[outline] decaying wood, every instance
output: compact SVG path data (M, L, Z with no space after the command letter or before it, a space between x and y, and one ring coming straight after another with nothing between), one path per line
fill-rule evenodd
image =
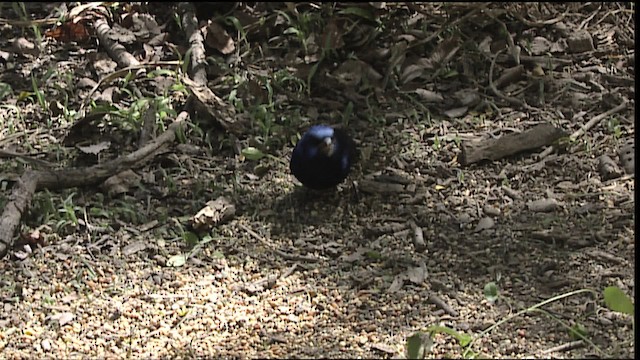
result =
M55 170L28 170L20 178L14 188L0 220L0 257L6 255L8 249L13 247L13 235L20 222L21 217L26 211L36 190L43 189L59 189L91 185L102 182L109 177L142 164L151 159L163 148L175 140L176 132L183 127L188 118L188 113L182 112L163 134L151 141L144 147L132 153L105 163L86 168L74 168Z
M625 170L627 174L635 174L635 141L633 137L631 137L620 147L618 155L619 155L621 165Z
M450 305L437 295L433 293L431 293L428 297L428 301L434 304L438 307L445 311L448 314L454 317L456 317L460 314L455 310Z
M521 79L525 73L524 65L519 65L505 70L499 78L494 81L495 87L499 89L509 84L515 83Z
M477 162L484 160L496 160L513 155L522 151L533 150L541 147L550 145L561 138L567 136L563 130L555 127L550 124L541 124L521 133L509 134L496 139L490 139L483 141L465 141L462 145L462 151L461 164L465 166Z
M414 247L417 252L421 252L425 251L427 247L425 242L422 228L416 224L412 219L409 223L409 224L413 232L413 243Z
M395 183L380 182L374 180L364 179L359 182L359 189L364 192L369 193L394 194L400 193L407 192L404 185Z
M186 77L181 77L181 80L189 90L191 94L188 100L188 106L193 106L198 118L213 121L220 125L225 130L236 135L240 135L243 131L243 127L240 123L236 121L235 111L233 107L229 106L206 86L198 84Z
M182 23L190 45L191 53L191 68L189 74L196 84L204 87L207 83L207 78L206 67L207 65L205 52L203 35L198 26L198 20L195 14L195 9L193 4L189 2L182 2L177 6L182 16Z
M181 2L178 7L181 14L181 20L190 44L192 59L191 58L192 65L189 78L185 77L182 80L189 90L191 94L188 100L188 106L197 112L198 118L213 121L229 132L238 135L243 131L244 126L237 121L234 108L224 103L207 85L206 61L204 43L204 39L201 31L198 25L198 20L195 14L195 10L192 4L187 2Z
M106 20L102 19L97 19L94 24L94 29L101 45L105 48L108 54L117 62L119 66L123 68L140 65L139 61L130 53L126 50L124 46L113 40L109 36L109 34L112 30Z
M601 177L604 181L621 177L624 173L611 158L607 155L603 155L599 157L598 169Z

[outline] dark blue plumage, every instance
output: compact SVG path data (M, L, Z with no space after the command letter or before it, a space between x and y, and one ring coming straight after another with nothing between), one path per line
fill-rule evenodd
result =
M341 129L335 129L326 125L315 125L308 130L297 143L291 156L290 169L293 175L305 186L312 189L320 190L334 187L343 181L348 175L355 158L356 150L354 141Z

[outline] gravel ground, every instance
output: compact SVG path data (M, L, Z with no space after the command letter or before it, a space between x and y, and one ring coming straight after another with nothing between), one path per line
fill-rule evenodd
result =
M617 3L589 4L529 6L552 13L521 12L527 17L503 24L535 49L547 37L565 47L567 34L588 29L598 50L577 53L548 51L538 55L565 65L547 72L541 84L529 73L541 70L525 62L524 80L508 80L502 91L535 104L526 110L489 90L485 72L491 62L465 42L446 67L453 77L445 77L441 68L420 84L443 96L440 102L417 101L406 95L416 89L397 91L402 81L363 95L321 76L341 67L318 70L313 95L304 101L276 87L278 117L340 123L346 98L355 106L347 128L359 145L362 156L349 181L333 192L307 192L296 185L286 165L291 151L288 139L304 128L272 130L268 156L256 162L240 157L237 150L259 143L263 129L249 128L247 138L236 139L223 132L207 134L208 144L193 131L184 147L171 149L137 172L142 177L141 186L114 197L92 188L74 189L73 205L80 224L58 227L38 213L49 200L55 213L71 192L40 192L23 220L18 243L0 263L0 295L4 309L0 315L0 358L286 358L402 358L407 338L436 324L473 338L472 353L489 358L635 358L633 318L607 309L602 298L603 288L615 285L635 300L635 183L632 174L604 180L597 160L602 154L617 159L620 148L635 138L634 10ZM520 132L540 123L556 124L570 134L621 103L626 105L587 130L574 141L541 160L532 152L461 167L459 142ZM412 14L411 26L426 22L428 29L453 27L475 41L500 31L493 16L458 17L477 5L460 3L444 8L459 19L452 25L439 5L422 4L430 10L396 9ZM207 228L196 247L190 240L190 219L210 201L224 196L236 208L229 220ZM16 136L0 133L2 145L46 144L58 146L56 135L67 130L62 126L48 132L18 128ZM434 333L428 358L462 357L465 350L452 334ZM390 22L378 45L387 50L417 34ZM488 106L453 116L461 90L476 92ZM274 55L254 52L242 58L248 70L275 72ZM55 43L42 58L61 67L85 66L84 52L72 52L69 61L58 64L62 44ZM305 61L294 38L275 36L274 41ZM43 116L34 104L23 105L24 118L41 126ZM8 197L15 166L2 173L2 202ZM451 35L445 31L425 42L438 53ZM492 282L498 287L498 301L490 301L484 293L485 284ZM228 98L227 73L212 88ZM27 56L18 70L28 73L40 64ZM518 312L557 296L539 311ZM550 211L536 210L534 200L552 204ZM416 248L416 227L422 230L423 249ZM570 329L579 329L589 341L577 341ZM512 68L509 59L496 65L503 73ZM170 267L182 253L189 256L185 264ZM152 88L158 84L135 79L135 84ZM0 107L0 117L13 116L8 107ZM407 48L408 64L419 46ZM2 82L18 72L3 71ZM48 161L60 161L52 149ZM550 21L536 24L532 16ZM471 70L468 60L480 67ZM532 102L542 92L543 100Z

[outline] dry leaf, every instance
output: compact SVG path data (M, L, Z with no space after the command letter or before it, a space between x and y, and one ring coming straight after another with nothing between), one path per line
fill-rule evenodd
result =
M460 40L458 37L454 37L440 42L436 48L432 53L429 59L432 64L436 64L440 66L445 65L448 61L452 59L455 54L456 54L460 47Z
M40 53L40 49L31 42L22 37L20 37L13 42L12 51L20 55L29 55L38 56Z
M464 106L463 107L453 108L455 109L450 109L445 111L444 114L450 118L457 118L462 116L466 114L468 110L468 107Z
M412 64L405 67L402 73L400 80L402 84L406 84L417 78L418 78L423 75L425 69L421 66L416 64Z
M545 54L550 51L552 44L549 40L545 38L540 36L536 36L528 45L528 47L532 55L536 56Z
M70 293L72 294L65 295L65 296L61 298L61 301L66 304L68 304L75 301L79 299L79 296L75 293Z
M534 212L550 212L555 210L560 207L561 204L556 200L552 198L546 198L528 202L527 205L530 210Z
M67 21L61 25L54 28L46 31L44 35L54 39L59 42L65 43L72 42L76 42L80 43L89 40L90 36L89 32L86 26L82 22Z
M436 92L424 89L416 89L415 91L424 101L429 102L441 102L444 100L443 96Z
M394 293L401 289L404 283L404 279L406 278L406 274L403 273L395 276L394 280L387 290L388 293Z
M125 193L132 187L137 185L140 181L140 176L131 170L126 170L118 174L110 177L100 186L111 196L118 194Z
M77 145L77 148L81 151L86 154L91 154L96 155L100 153L100 152L109 148L111 144L109 141L105 141L100 143L87 146L83 146Z
M128 256L140 251L145 250L147 247L147 242L145 241L136 241L136 242L129 244L123 248L122 253L126 256Z
M107 35L108 38L117 42L124 44L132 44L136 39L136 37L132 31L128 29L123 27L116 23L114 23L111 29Z
M363 259L363 255L367 250L366 248L360 247L354 252L350 254L344 254L339 258L343 261L345 261L351 263L362 260Z
M75 319L75 314L68 312L64 312L62 313L58 313L51 316L51 319L54 320L58 321L59 325L63 326L69 323Z
M476 232L487 229L493 228L495 224L494 220L489 217L485 217L481 219L480 220L474 230Z
M233 40L228 34L224 28L215 22L211 22L207 27L202 30L205 32L205 43L209 46L221 52L222 54L227 55L235 51L235 45Z
M421 264L421 266L415 267L413 267L407 270L407 275L409 280L413 283L417 285L419 285L423 283L426 277L427 273L426 268L424 264Z

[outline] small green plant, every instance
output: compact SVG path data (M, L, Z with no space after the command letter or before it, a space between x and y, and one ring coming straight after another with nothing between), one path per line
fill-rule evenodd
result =
M434 141L432 145L432 148L437 151L440 150L441 146L441 142L440 138L436 135L434 137Z
M9 96L13 94L13 89L10 84L4 82L0 82L0 100L2 100Z
M25 2L13 2L11 3L13 11L17 14L21 21L28 23L32 23L31 28L36 39L36 46L41 49L42 39L42 35L39 26L33 23L30 15L26 8ZM22 30L23 34L24 37L24 30Z
M434 334L441 333L452 336L457 340L463 351L463 358L475 358L480 355L473 349L473 345L480 339L503 324L527 313L540 313L557 322L561 327L565 328L572 338L584 341L602 356L608 357L601 349L588 338L589 332L584 325L576 321L573 326L569 325L565 321L541 308L553 302L577 295L586 293L597 294L593 289L580 289L558 295L523 309L502 319L480 333L473 337L444 326L434 325L425 329L426 335L420 332L414 334L406 340L407 358L412 359L422 359L428 352ZM606 287L603 292L604 303L611 310L633 316L635 312L633 303L629 297L617 287ZM500 296L497 283L491 282L486 284L483 291L486 299L493 304Z
M120 219L123 221L135 224L140 223L146 221L144 213L135 208L135 204L130 201L125 198L121 199L116 199L112 201L112 205L110 208L113 217Z
M607 307L612 310L621 313L634 316L635 310L633 303L630 297L625 294L622 290L615 286L611 286L604 289L603 294L604 300Z
M247 39L246 33L240 22L238 18L231 16L229 16L225 18L225 24L229 25L233 25L236 30L240 35L239 39L237 40L240 42L244 42L246 47L248 48L250 47L249 43Z
M490 304L494 304L497 301L499 297L498 288L495 282L490 282L485 285L484 290L484 295L487 300Z
M63 200L62 207L57 211L60 215L59 219L55 226L56 230L59 231L70 227L75 228L79 225L79 221L76 212L83 210L78 206L74 205L73 200L74 195L75 197L75 192L73 192Z
M585 151L587 155L591 155L592 153L592 149L593 147L591 142L588 137L583 140L584 147L584 151Z
M284 18L289 26L283 33L286 35L293 34L302 45L305 54L309 54L308 42L310 37L309 35L313 32L315 26L319 26L321 19L320 14L316 12L300 12L296 11L296 17L294 18L284 11L278 10L276 12Z
M34 75L32 73L31 78L31 80L33 92L33 95L35 95L38 105L45 111L45 113L48 108L47 102L44 95L43 91L40 88L40 86L37 81ZM49 127L51 127L51 124L49 124Z
M454 140L454 142L456 146L456 147L461 148L461 139L458 134L456 134L453 140Z
M616 140L620 138L622 135L622 128L621 128L619 120L616 118L611 118L607 123L607 128L609 132L613 134L613 135Z

